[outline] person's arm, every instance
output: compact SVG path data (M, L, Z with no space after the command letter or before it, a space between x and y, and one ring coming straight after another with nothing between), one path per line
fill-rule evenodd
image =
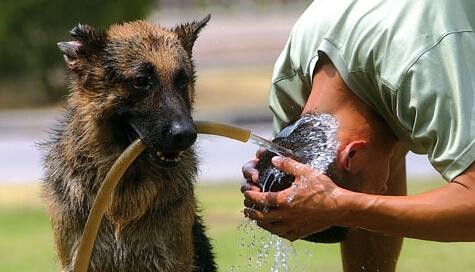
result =
M454 180L443 187L434 191L413 196L394 196L372 195L346 190L335 185L328 177L318 174L306 165L297 162L289 158L273 159L274 166L295 176L297 184L306 184L275 193L264 193L253 191L244 192L247 201L270 206L270 211L264 212L248 208L244 212L252 219L257 220L258 224L269 231L292 241L306 236L334 225L359 228L391 235L438 241L475 241L475 166L473 165ZM289 196L293 197L289 202Z
M346 238L341 244L342 260L344 271L395 271L397 262L403 241L402 237L373 232L358 228L353 228L349 230ZM390 171L389 178L386 184L387 186L384 195L407 195L406 182L406 158L407 151L401 144L392 155L390 162Z
M475 167L473 163L470 168L443 187L433 191L413 196L388 196L370 195L348 192L342 196L342 204L349 210L342 220L345 226L355 226L378 232L414 238L439 241L475 241Z

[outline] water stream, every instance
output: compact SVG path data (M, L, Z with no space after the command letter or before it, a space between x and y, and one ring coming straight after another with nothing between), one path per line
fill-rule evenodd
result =
M282 146L257 135L251 133L250 138L250 142L254 144L264 148L269 151L275 153L280 156L287 157L296 158L296 157L293 151Z

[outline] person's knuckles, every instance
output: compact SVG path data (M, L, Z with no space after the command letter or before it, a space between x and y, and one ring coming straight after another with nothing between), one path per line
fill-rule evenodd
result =
M241 183L241 185L240 189L242 193L243 193L248 190L250 189L250 185L247 180L243 180Z
M249 170L255 169L256 164L257 166L258 160L257 158L253 158L253 159L247 161L243 164L242 168L243 172L245 169L251 169Z
M298 191L294 191L290 190L291 191L287 192L286 193L279 196L279 200L280 206L282 209L287 209L289 208L297 202L295 198L296 197L298 196Z
M254 209L250 208L246 208L245 210L244 208L244 213L246 216L247 217L253 220L261 220L262 218L262 214L258 211Z
M243 203L245 207L249 208L253 208L254 205L255 204L246 199L244 199Z
M241 185L240 189L242 193L246 193L244 192L249 191L260 192L260 188L254 184L246 181L245 181L241 183Z
M290 158L286 157L281 157L274 159L276 167L292 175L297 176L305 174L307 174L309 169L308 168L309 166L305 164L300 163Z
M251 182L257 185L258 183L259 178L259 174L257 171L253 174L252 174L251 178Z
M244 195L245 199L246 199L254 203L257 203L259 198L257 194L255 193L257 192L246 190L248 191L245 191L243 195Z
M257 170L255 168L251 168L247 166L243 166L242 169L242 171L244 178L248 179L252 179L252 176L257 174Z
M285 157L281 159L281 166L285 169L292 170L296 170L297 167L297 163L293 160L291 158Z
M242 211L245 216L245 217L249 217L250 213L250 208L247 208L247 207Z

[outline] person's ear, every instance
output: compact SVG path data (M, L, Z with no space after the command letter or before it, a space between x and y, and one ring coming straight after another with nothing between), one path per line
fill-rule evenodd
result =
M339 167L345 171L349 172L351 168L352 164L354 160L362 149L364 149L368 142L364 141L353 141L346 145L344 149L339 153L338 162Z

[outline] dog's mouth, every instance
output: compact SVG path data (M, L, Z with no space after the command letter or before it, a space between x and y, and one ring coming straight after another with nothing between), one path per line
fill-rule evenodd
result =
M181 162L184 151L168 152L156 151L156 155L159 160L160 167L161 166L170 167L174 167L178 165Z
M145 151L149 160L157 164L157 166L165 168L170 168L178 166L181 162L185 150L168 150L166 151L162 150L158 147L156 147L152 144L148 143L147 138L141 134L140 130L136 128L134 124L130 123L126 129L126 133L130 143L134 141L139 138L142 140L147 147Z

